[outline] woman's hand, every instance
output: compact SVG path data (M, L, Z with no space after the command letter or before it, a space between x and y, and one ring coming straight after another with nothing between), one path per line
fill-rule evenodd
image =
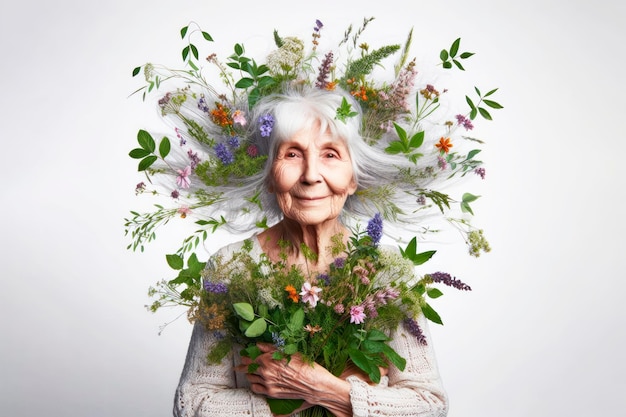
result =
M338 416L351 415L350 390L350 384L342 379L336 377L323 367L315 363L306 363L299 354L291 355L290 360L276 360L272 358L272 354L275 349L271 344L258 343L258 347L263 353L253 360L247 357L242 358L242 364L235 369L239 371L247 371L250 364L255 362L258 366L254 372L246 374L252 392L272 398L281 399L301 399L305 401L300 410L316 405L320 405L326 408Z

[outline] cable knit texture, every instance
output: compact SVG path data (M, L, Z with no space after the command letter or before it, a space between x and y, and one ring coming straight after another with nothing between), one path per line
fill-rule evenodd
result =
M438 370L426 320L421 316L418 321L428 340L428 346L422 345L401 326L397 329L390 344L407 362L405 370L401 371L392 366L387 377L383 377L379 385L371 385L352 375L347 380L351 385L350 397L354 416L359 417L379 416L394 417L443 417L447 415L448 403ZM240 416L269 417L273 416L264 398L249 391L247 380L244 375L234 372L233 368L241 361L236 351L232 352L218 365L208 363L207 354L217 340L212 332L206 331L202 325L195 323L185 363L175 397L174 416L179 417L231 417ZM217 255L228 257L241 249L243 242L239 242L227 246L218 251ZM252 256L258 258L261 254L261 248L257 239L253 238Z

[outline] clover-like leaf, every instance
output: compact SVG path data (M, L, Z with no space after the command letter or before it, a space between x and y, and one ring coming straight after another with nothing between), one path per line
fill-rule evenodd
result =
M254 311L252 305L248 303L242 302L238 303L234 303L233 306L234 309L236 314L243 319L248 321L252 321L254 318Z

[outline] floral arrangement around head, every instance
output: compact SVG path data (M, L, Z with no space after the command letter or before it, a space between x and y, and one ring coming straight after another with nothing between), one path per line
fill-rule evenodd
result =
M438 121L435 117L447 92L427 83L416 85L416 60L408 60L412 30L403 47L394 44L374 49L360 40L372 17L355 30L350 25L339 44L340 50L321 52L322 23L316 20L308 51L303 40L274 33L276 48L262 64L247 56L244 45L237 43L225 62L212 53L206 59L223 83L221 90L208 82L193 35L212 43L212 35L188 25L181 29L181 37L187 41L182 51L185 69L160 68L150 63L134 69L133 76L144 72L147 84L135 92L145 97L176 81L183 83L159 96L158 105L162 116L173 125L177 144L165 136L157 140L145 129L137 133L138 146L129 152L147 178L136 186L136 193L154 195L172 202L173 206L155 205L155 210L147 213L132 212L132 217L125 219L126 232L133 239L128 248L144 250L144 245L156 238L155 230L175 217L196 217L197 231L185 239L175 254L166 255L168 264L179 273L175 279L161 281L149 291L155 301L148 308L154 312L166 306L187 306L189 320L202 322L209 330L219 332L224 338L209 354L209 360L218 362L230 351L234 343L245 346L244 355L255 357L255 341L274 343L276 360L298 353L308 360L319 362L338 377L351 362L376 382L380 380L380 366L404 367L404 360L387 344L390 332L402 323L422 344L426 342L415 319L420 313L433 322L442 323L440 316L425 300L443 295L433 284L442 284L469 291L470 287L446 273L415 274L415 267L428 261L436 251L417 252L417 236L397 253L379 247L383 220L393 222L398 211L385 192L366 190L358 198L380 199L390 209L370 218L365 233L356 228L346 247L339 236L333 249L336 259L325 274L313 275L263 257L259 262L251 257L249 243L230 259L212 258L208 268L193 252L213 232L238 218L253 219L253 226L262 229L270 226L257 193L246 196L246 203L233 214L228 192L247 178L259 174L268 162L252 138L271 135L274 121L271 115L263 115L257 120L249 120L258 100L296 83L322 89L342 88L354 97L360 108L355 109L346 99L337 109L336 119L340 121L362 114L361 136L387 153L401 155L416 166L403 175L414 187L415 212L429 208L461 229L472 256L491 250L481 230L474 228L469 219L450 216L454 207L465 215L473 215L470 204L479 197L467 192L457 201L443 191L445 182L472 174L485 178L482 162L476 159L482 141L467 135L477 117L491 120L490 110L503 107L491 99L497 88L484 93L475 87L476 97L465 96L468 112ZM463 62L474 54L460 51L460 37L440 53L441 68L464 70ZM401 55L394 67L394 79L389 82L377 82L371 73L397 52ZM275 414L287 414L298 406L298 402L268 400Z
M468 192L454 199L443 190L445 184L470 173L484 179L486 171L477 158L482 140L468 136L477 117L491 120L490 110L503 107L491 99L497 88L484 93L475 86L476 97L465 96L468 110L450 117L436 118L447 89L439 89L427 82L417 85L416 59L408 60L412 36L412 29L403 45L386 45L374 50L361 39L373 18L368 18L356 29L349 26L335 50L321 51L323 24L318 19L314 25L308 50L304 41L296 37L284 37L274 30L275 49L262 64L247 55L243 44L235 43L232 54L223 61L214 53L205 57L210 68L202 67L198 45L191 40L196 35L208 42L214 41L210 34L192 25L182 27L180 35L187 42L182 51L185 69L173 69L148 63L133 70L134 77L144 72L146 85L134 92L147 96L168 87L158 100L159 109L165 121L173 126L177 144L165 136L157 140L145 129L137 133L138 147L131 150L130 157L139 160L138 168L147 178L135 186L136 194L158 196L169 204L156 204L154 212L134 212L125 221L126 234L132 238L129 248L143 250L145 244L156 238L156 229L176 217L194 217L199 228L184 241L176 253L182 257L203 243L210 233L222 227L242 231L239 221L247 222L248 230L270 226L256 189L247 195L243 204L236 205L228 192L263 170L267 160L254 141L255 135L270 136L274 121L272 115L262 115L259 120L249 120L255 104L264 97L294 85L306 85L328 90L340 88L350 93L358 103L362 116L361 134L366 141L388 153L406 156L416 167L403 172L403 182L411 183L414 208L397 207L389 184L382 184L378 189L358 190L360 200L371 200L386 219L395 223L400 212L425 233L432 231L419 223L420 213L430 212L459 227L473 257L491 249L482 232L465 215L473 215L471 203L479 197ZM475 54L461 51L459 38L440 53L441 68L464 70L463 62ZM383 66L390 57L399 54L392 79L384 83L376 80L373 70ZM337 110L337 120L345 120L358 112L345 100ZM222 82L221 88L207 81L211 68Z

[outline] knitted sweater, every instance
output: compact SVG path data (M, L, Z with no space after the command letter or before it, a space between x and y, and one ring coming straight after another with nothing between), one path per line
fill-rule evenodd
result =
M379 384L371 385L355 376L348 377L347 381L351 384L350 397L354 416L362 417L371 416L404 417L443 417L447 415L448 404L447 397L442 385L430 339L426 320L421 316L417 320L428 341L429 345L422 345L400 325L394 334L390 346L401 356L406 359L406 366L403 372L391 365L387 376L382 377ZM174 417L235 417L239 416L252 417L269 417L273 416L264 398L251 392L245 375L234 372L234 367L241 362L236 349L218 365L208 363L207 354L217 341L213 332L207 332L201 324L195 323L184 366L175 396L174 407ZM227 257L240 250L244 242L238 242L222 248L217 254ZM251 255L259 259L262 252L258 240L254 237Z

